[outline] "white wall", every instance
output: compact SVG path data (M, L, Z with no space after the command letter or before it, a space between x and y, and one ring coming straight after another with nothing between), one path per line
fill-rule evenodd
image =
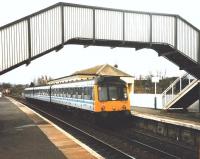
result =
M155 95L153 94L131 94L130 97L131 102L131 106L136 106L143 107L154 108L154 101ZM157 99L157 107L158 109L162 109L162 98L161 94L158 94L156 95Z
M150 108L154 108L154 99L155 95L153 94L132 94L130 95L131 99L130 98L131 102L131 106L145 107ZM197 99L197 101L192 104L192 105L188 107L188 110L191 112L199 112L199 102ZM162 109L163 108L162 103L162 96L161 94L157 94L157 107L158 109Z
M191 112L199 112L199 100L197 100L197 101L193 103L189 108L188 106L188 110Z

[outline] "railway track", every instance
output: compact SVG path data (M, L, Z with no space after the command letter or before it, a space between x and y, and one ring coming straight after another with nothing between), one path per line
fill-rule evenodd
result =
M75 126L72 124L57 117L43 110L38 108L32 104L27 104L26 102L17 100L32 109L35 110L58 125L60 126L61 125L66 131L71 133L77 138L88 145L92 147L97 152L101 155L106 158L113 159L135 159L134 157L120 150L104 141Z
M138 138L146 141L147 145L154 145L153 147L159 150L160 150L161 147L162 149L161 151L165 153L165 152L169 152L168 153L170 157L170 154L173 154L173 156L179 156L179 158L197 158L197 148L196 148L193 146L186 146L176 142L173 142L166 139L168 138L162 139L164 138L157 137L154 135L149 134L145 133L140 130L137 130L135 129L128 133L125 133L126 136L133 136L133 135L130 134L134 134L134 137L137 141ZM168 147L170 147L166 145L171 145L171 147L169 150ZM163 144L164 143L166 144Z
M152 146L152 144L148 144L136 138L132 137L127 137L127 134L112 132L112 129L111 131L106 129L107 130L97 127L93 127L93 132L90 130L83 130L88 128L84 128L85 124L81 121L82 125L81 123L77 128L76 124L72 124L71 122L67 122L66 120L59 117L46 112L48 110L43 110L32 104L31 105L26 103L26 102L20 100L20 102L21 102L30 107L51 120L60 126L61 125L63 129L70 133L83 142L91 147L105 158L116 158L114 159L121 158L134 158L134 157L138 158L143 158L145 154L147 159L148 158L164 158L169 159L171 158L176 159L183 158L179 155L175 155L178 153L170 153L161 148L161 149L155 146ZM115 142L115 140L121 140L121 146L113 146L115 145L119 145L118 141ZM156 156L152 157L152 155L148 155L149 152L154 154ZM134 147L139 147L143 149L138 151L138 148L132 148ZM138 153L146 153L141 157L141 154L139 156ZM105 134L111 138L105 137L101 137L105 135L104 134ZM131 152L132 150L133 149L137 150L135 152ZM88 125L88 127L92 127L91 125ZM130 149L128 148L126 149L129 145ZM102 135L101 132L105 133ZM98 137L101 136L100 138Z

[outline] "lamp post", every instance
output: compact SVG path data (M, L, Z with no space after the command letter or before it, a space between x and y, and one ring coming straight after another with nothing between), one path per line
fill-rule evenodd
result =
M159 77L152 77L152 83L156 84L155 85L154 89L155 93L154 102L154 108L157 109L157 96L156 98L157 90L157 84L159 81Z

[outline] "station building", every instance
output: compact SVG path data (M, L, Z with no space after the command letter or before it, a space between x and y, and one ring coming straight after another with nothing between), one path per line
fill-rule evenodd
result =
M134 77L126 73L121 70L118 69L116 65L114 66L112 66L108 64L103 64L105 65L99 65L89 68L83 70L77 71L72 74L68 76L66 76L52 80L48 82L49 85L65 83L76 81L86 80L98 78L96 77L118 77L127 83L129 89L129 93L133 93L134 91Z

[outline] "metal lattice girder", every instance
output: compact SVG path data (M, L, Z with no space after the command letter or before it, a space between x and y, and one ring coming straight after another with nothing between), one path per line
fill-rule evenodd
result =
M54 50L60 50L66 44L70 43L86 45L90 45L119 47L151 48L157 51L161 55L166 56L166 58L173 62L195 76L200 78L200 71L196 70L191 71L186 67L192 64L195 67L199 67L200 63L200 31L195 27L184 19L177 15L142 12L105 8L81 5L65 3L58 3L54 5L28 16L6 25L0 28L0 75L23 64L29 64L31 60L39 57ZM171 56L164 52L174 52Z

